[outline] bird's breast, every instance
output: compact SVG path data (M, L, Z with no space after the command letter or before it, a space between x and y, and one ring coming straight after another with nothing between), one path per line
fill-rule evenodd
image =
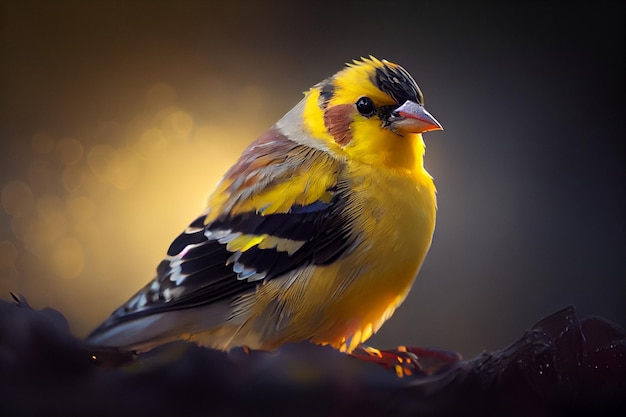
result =
M353 184L354 202L360 211L355 229L360 230L364 237L361 244L357 247L353 256L360 259L363 265L367 265L372 272L358 281L375 281L377 285L388 288L395 292L402 290L411 284L430 246L435 224L436 211L435 188L431 177L424 171L417 175L404 172L383 172L377 171L366 176L355 175L355 184Z
M336 335L331 331L319 340L327 339L331 343L347 350L366 339L380 327L407 295L430 246L434 229L436 211L435 188L431 177L424 170L418 175L393 172L368 172L364 175L358 171L351 174L352 201L349 210L353 210L354 229L361 233L361 237L352 252L342 262L332 266L328 272L336 278L335 286L339 289L327 309L327 316L336 322L330 326L338 331ZM336 339L340 332L347 336L343 342Z

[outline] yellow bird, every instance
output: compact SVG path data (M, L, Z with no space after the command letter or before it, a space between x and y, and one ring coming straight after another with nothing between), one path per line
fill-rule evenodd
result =
M228 171L209 198L207 209L174 240L152 280L89 335L86 342L93 347L111 347L141 351L175 339L193 340L202 345L224 350L237 346L271 350L286 342L308 341L331 346L349 353L370 337L389 318L406 297L431 244L436 215L436 191L432 178L423 167L425 147L421 133L441 129L441 125L424 109L422 93L411 75L400 65L371 57L353 61L333 76L312 87L295 107L248 147Z

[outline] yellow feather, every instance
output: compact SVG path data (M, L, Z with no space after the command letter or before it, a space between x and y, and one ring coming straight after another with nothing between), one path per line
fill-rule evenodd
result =
M327 131L324 121L323 112L318 104L320 91L319 87L314 87L306 93L305 104L303 115L304 126L306 127L311 136L323 141L328 144L333 144L333 148L338 148L334 144L334 138Z
M266 234L258 236L246 234L237 237L229 242L226 247L228 251L233 252L239 251L244 252L256 245L257 245L267 238L269 236Z

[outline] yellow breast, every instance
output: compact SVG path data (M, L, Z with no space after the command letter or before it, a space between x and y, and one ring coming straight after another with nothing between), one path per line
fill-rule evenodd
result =
M435 187L431 177L422 169L417 174L395 171L371 171L367 166L354 167L350 175L355 199L354 209L360 211L358 228L362 230L365 238L344 261L318 269L310 283L311 296L326 297L320 301L325 305L318 332L312 340L319 343L330 344L342 350L350 351L370 337L392 314L408 293L430 246L435 225L436 209Z

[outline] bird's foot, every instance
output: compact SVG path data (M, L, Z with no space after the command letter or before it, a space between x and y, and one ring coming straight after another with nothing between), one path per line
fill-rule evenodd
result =
M432 375L448 365L455 363L461 360L461 355L455 352L441 349L418 347L410 347L400 346L396 349L386 350L381 350L364 345L360 345L350 354L355 358L366 361L376 363L384 367L395 371L398 377L417 375Z

